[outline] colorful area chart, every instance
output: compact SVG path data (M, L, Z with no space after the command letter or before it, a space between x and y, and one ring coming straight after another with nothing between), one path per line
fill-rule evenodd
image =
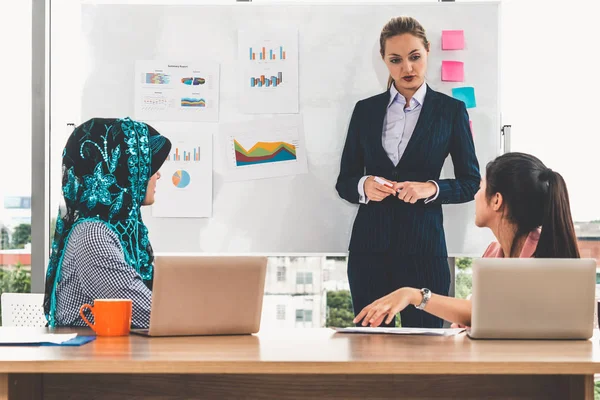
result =
M191 182L191 178L188 172L184 170L178 170L173 174L172 179L173 185L181 189L187 187L190 183Z
M187 78L182 78L181 81L183 84L188 85L194 86L201 85L205 84L206 81L205 78L197 77L185 77Z
M201 107L206 107L206 103L205 99L201 98L182 98L181 101L181 107L198 107L203 108Z
M170 82L170 77L168 74L160 73L146 73L145 76L145 83L148 84L169 84Z
M236 166L241 166L279 162L286 161L294 161L297 159L296 154L296 147L290 143L284 142L258 142L247 151L236 139L234 141Z

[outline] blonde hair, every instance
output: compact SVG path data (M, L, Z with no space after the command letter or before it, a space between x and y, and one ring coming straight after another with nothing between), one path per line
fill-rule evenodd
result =
M406 16L401 16L390 19L383 28L380 35L380 51L382 58L385 56L385 45L387 40L392 37L408 33L422 40L424 46L427 51L429 51L430 43L427 39L425 30L423 27L415 18ZM388 90L394 82L391 75L388 79Z

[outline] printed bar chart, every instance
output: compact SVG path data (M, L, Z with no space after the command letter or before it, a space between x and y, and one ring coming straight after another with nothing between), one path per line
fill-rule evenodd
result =
M261 88L262 87L276 87L283 83L282 76L282 72L278 72L276 76L272 75L267 78L264 74L259 77L250 77L250 87L254 88L257 87Z
M267 50L264 46L258 49L258 59L261 60L286 60L286 53L282 45L278 47L273 49L269 49L267 54ZM254 61L257 59L257 54L254 48L250 46L249 51L249 60Z
M172 153L172 154L168 156L167 161L193 161L197 162L200 161L200 147L193 148L193 151L185 150L181 150L177 146Z

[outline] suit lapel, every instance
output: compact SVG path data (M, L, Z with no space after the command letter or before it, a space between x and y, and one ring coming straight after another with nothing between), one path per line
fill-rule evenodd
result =
M411 157L416 145L428 135L435 116L439 114L439 95L428 86L423 106L413 133L401 158L398 164L398 166L406 159Z
M383 147L382 139L383 131L383 125L387 110L390 98L390 94L389 90L380 95L374 105L373 114L372 125L369 130L372 132L371 139L372 145L375 150L376 158L377 160L381 160L386 167L395 167Z

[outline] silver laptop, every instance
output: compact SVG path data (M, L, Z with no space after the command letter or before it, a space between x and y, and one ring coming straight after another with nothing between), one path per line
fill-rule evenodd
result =
M215 335L248 334L259 332L260 326L267 261L267 257L248 257L226 256L219 257L175 255L163 256L155 257L153 292L149 329L132 329L132 333L154 336Z
M473 283L471 327L468 331L469 336L476 339L589 339L593 333L596 269L595 260L589 259L482 258L473 261Z

